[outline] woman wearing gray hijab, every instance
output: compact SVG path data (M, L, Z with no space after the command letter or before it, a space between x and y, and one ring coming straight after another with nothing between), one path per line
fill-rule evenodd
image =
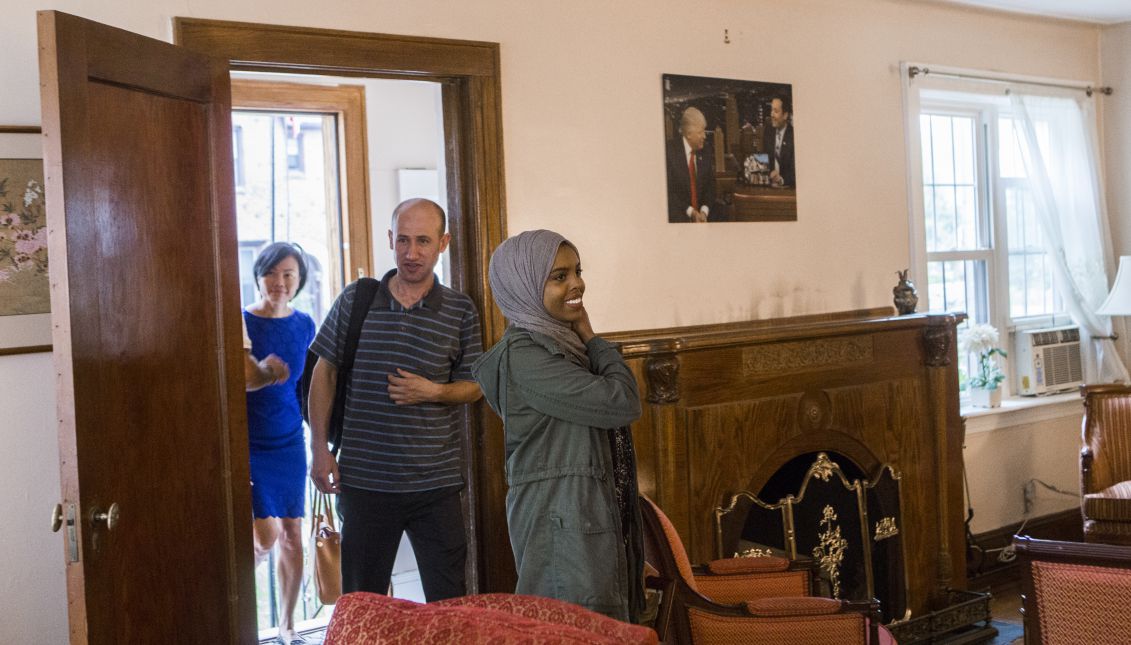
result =
M635 621L643 607L643 552L632 440L627 425L639 417L641 408L635 379L615 347L594 334L582 299L585 289L578 252L574 245L552 230L527 231L504 241L495 251L489 265L489 279L496 304L510 323L501 341L478 360L472 370L491 407L503 418L505 431L508 527L518 575L516 593L554 597L624 621Z

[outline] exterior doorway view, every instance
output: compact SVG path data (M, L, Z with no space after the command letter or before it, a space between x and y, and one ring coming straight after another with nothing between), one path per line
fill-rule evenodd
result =
M386 233L394 205L411 197L426 197L446 207L444 143L440 85L432 82L233 72L232 139L238 231L241 304L246 307L259 298L252 267L258 253L272 242L285 241L301 246L307 258L309 279L292 304L320 325L342 287L363 274L379 277L395 266ZM273 639L280 619L280 585L276 572L277 547L270 559L256 570L257 619L260 639ZM299 632L321 629L328 621L332 607L321 606L311 580L309 543L306 539L302 582L294 617ZM411 545L403 537L393 572L391 595L423 602L424 598ZM453 277L447 252L436 267L442 283L450 285ZM315 490L308 480L303 535L310 536L310 501Z

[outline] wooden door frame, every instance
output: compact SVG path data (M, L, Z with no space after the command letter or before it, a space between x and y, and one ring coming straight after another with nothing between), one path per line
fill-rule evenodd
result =
M339 121L333 149L337 160L340 201L340 231L334 231L330 244L343 249L341 257L344 276L335 271L331 284L335 294L360 275L372 276L372 220L370 210L370 200L365 102L365 88L360 85L327 85L240 79L232 79L232 110L252 110L266 112L297 112L336 115Z
M505 321L491 300L487 272L490 254L506 236L499 44L494 43L223 21L174 17L174 43L229 60L231 70L293 73L432 81L442 83L447 166L449 219L458 270L453 286L471 297L481 314L484 347L497 343L505 328ZM512 591L515 577L505 518L504 446L501 422L481 401L473 406L465 434L468 522L471 536L468 592Z

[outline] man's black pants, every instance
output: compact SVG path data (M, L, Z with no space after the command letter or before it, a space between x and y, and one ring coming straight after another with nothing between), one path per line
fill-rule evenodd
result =
M430 491L407 493L383 493L342 486L338 501L338 509L341 520L341 556L343 592L364 591L387 594L394 563L402 533L407 532L415 554L426 598L428 602L465 595L465 565L467 549L459 487L449 487Z

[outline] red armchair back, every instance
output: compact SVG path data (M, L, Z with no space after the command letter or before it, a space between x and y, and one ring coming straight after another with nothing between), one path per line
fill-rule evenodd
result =
M1131 596L1131 547L1099 544L1037 540L1025 537L1014 537L1014 544L1022 570L1022 586L1026 644L1084 645L1131 642L1131 612L1127 612L1127 601Z

